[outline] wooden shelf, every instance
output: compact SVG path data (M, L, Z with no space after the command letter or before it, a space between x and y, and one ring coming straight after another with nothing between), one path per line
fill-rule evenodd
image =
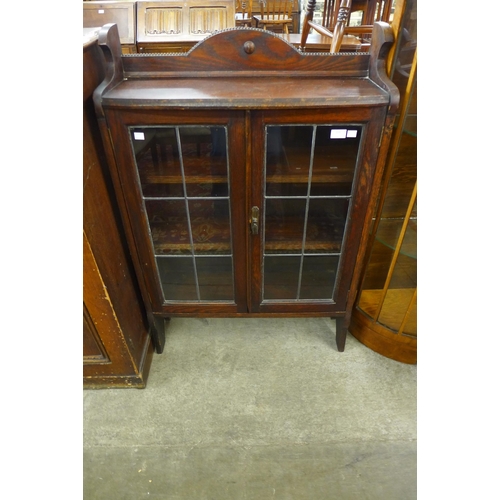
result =
M383 325L397 333L404 319L408 309L408 305L413 297L414 289L389 289L386 296L383 307L377 320L379 324ZM383 295L383 290L363 290L360 297L359 304L360 308L369 316L374 318ZM415 306L410 313L402 334L411 336L416 338L417 334L417 312Z
M223 217L219 218L212 216L203 218L191 216L191 224L195 253L201 255L206 254L231 255L231 248L229 219ZM186 218L178 217L175 221L173 217L165 222L151 222L150 226L156 255L168 255L191 254L191 244L187 222ZM268 254L282 253L287 254L302 254L303 222L288 216L284 222L271 221L266 224L266 233L269 237L265 243L264 252ZM307 235L315 235L315 239L306 239L305 253L340 253L343 233L343 228L339 223L339 233L333 232L331 237L325 233L325 228L317 224L309 224Z

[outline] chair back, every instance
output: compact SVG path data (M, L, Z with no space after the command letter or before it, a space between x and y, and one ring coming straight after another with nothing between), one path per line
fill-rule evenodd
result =
M267 21L271 21L282 22L285 20L290 19L291 20L293 4L293 0L260 0L260 8L261 12L262 20Z
M288 34L289 32L288 27L293 24L292 12L294 3L294 0L259 0L260 6L260 15L254 15L253 17L256 22L256 26L265 29L269 26L273 28L281 28L284 33Z
M308 35L311 28L321 34L331 38L330 52L339 52L345 30L349 19L353 0L325 0L325 5L323 17L323 23L326 23L325 19L328 18L328 26L322 25L313 21L313 17L316 4L316 0L309 0L307 7L302 30L301 42L300 46L304 51L306 44Z
M373 25L377 21L389 22L389 21L393 0L353 0L352 3L351 14L360 11L362 12L361 25Z
M325 0L324 5L322 20L322 24L325 28L332 29L334 21L336 17L336 0Z
M346 28L352 28L358 26L350 26L350 17L353 13L362 12L361 21L361 26L372 26L377 21L389 22L393 0L352 0L349 18L347 22ZM331 31L337 18L340 6L340 0L325 0L323 11L321 24Z
M252 26L252 0L235 0L235 22L236 26Z

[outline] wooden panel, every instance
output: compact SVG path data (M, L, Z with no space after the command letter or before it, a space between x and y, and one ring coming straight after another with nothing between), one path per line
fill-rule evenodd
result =
M135 2L95 1L83 2L83 28L100 27L108 23L116 23L120 34L120 42L123 44L134 44L136 40L135 33L136 20L135 15Z
M117 368L124 369L133 372L135 368L130 358L120 356L121 351L127 352L128 350L124 340L123 332L119 323L108 293L104 284L88 240L84 232L83 241L83 265L84 269L83 280L83 287L84 311L86 311L86 327L90 332L99 350L98 344L107 343L109 347L109 352L112 359L117 359L118 361L113 369L117 371ZM87 335L87 344L91 344ZM96 345L92 348L95 352ZM109 362L107 355L105 360Z
M137 46L134 44L125 44L121 46L122 50L122 54L133 54L137 53Z
M284 71L291 76L307 72L308 76L341 77L368 77L370 56L364 53L327 55L323 54L303 54L285 41L282 37L272 33L255 30L234 29L224 31L207 37L186 57L123 57L121 62L126 73L140 72L145 76L181 76L183 72L189 72L189 76L205 77L204 71L224 71L227 76L234 77L243 72L256 71L274 73L282 79ZM369 82L365 87L373 87L373 83ZM313 93L312 98L322 97ZM270 95L267 91L264 95Z
M154 53L159 54L182 53L188 52L192 48L198 43L198 40L189 40L184 41L160 42L146 43L148 42L137 42L137 53Z
M86 306L84 302L83 307L83 351L84 363L103 362L110 361L101 342L99 335Z
M90 361L95 362L98 358L109 362L109 358L105 353L100 336L111 336L119 339L123 339L123 334L101 276L87 238L84 232L83 245L84 268L85 270L83 280L84 318L84 364L90 360L85 358L91 358Z
M140 53L178 53L187 52L196 45L200 41L187 37L182 39L179 37L178 41L149 43L141 42L137 44L137 51ZM329 38L322 35L312 33L308 36L307 43L304 51L307 52L320 53L318 52L329 53L331 42ZM351 35L344 35L341 46L340 52L355 52L363 50L362 44L358 37ZM297 33L292 33L288 34L278 34L280 36L297 49L299 49L301 41L301 35ZM122 46L122 53L132 53L124 50L124 46Z
M137 2L137 42L174 42L184 41L186 37L199 41L214 32L235 26L235 15L234 0L163 0L155 2Z
M195 88L191 79L181 79L160 81L156 80L143 81L139 83L135 80L129 80L110 92L105 99L108 107L126 98L129 106L151 106L170 97L164 106L197 108L201 105L209 107L222 107L230 105L236 108L246 108L251 106L256 109L280 108L284 106L300 108L311 106L325 108L335 105L339 106L346 105L356 88L346 82L342 88L332 87L329 78L305 80L301 88L284 86L282 79L276 78L232 79L222 80L216 88L210 79L197 79ZM362 87L365 94L359 96L355 106L382 106L387 103L387 97L372 83L366 80L359 83L357 88ZM281 92L281 96L272 101L263 99L267 92ZM353 107L352 99L349 105ZM142 92L136 92L140 88Z

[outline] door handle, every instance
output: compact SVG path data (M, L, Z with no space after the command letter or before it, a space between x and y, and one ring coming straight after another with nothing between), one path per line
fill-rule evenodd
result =
M253 206L251 210L251 214L250 221L251 231L253 235L257 235L259 232L259 209L257 206Z

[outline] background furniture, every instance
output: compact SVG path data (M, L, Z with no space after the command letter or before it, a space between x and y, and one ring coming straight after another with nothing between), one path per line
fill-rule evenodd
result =
M293 33L287 35L283 33L282 38L284 39L295 47L303 52L318 52L329 53L331 50L331 36L322 35L311 30L305 43L305 47L301 47L302 39L302 35ZM342 38L341 44L339 52L351 52L366 51L369 49L369 45L363 44L357 36L344 34Z
M367 50L371 41L371 35L374 22L381 21L392 24L392 16L393 16L395 0L353 0L351 7L349 22L347 24L344 31L345 35L354 35L359 37L362 43L362 50ZM360 11L362 12L361 23L358 25L352 22L353 15ZM337 8L340 0L327 0L327 2L335 2Z
M236 0L235 5L235 16L236 26L243 27L251 27L253 22L252 17L252 0Z
M331 38L330 53L339 52L350 12L352 0L341 0L335 13L335 17L331 19L331 27L330 29L313 21L313 17L316 5L316 0L309 0L304 21L301 40L301 48L304 49L307 43L307 40L311 27L319 33L327 37Z
M362 16L358 24L362 26L372 26L377 21L389 22L394 0L352 0L349 15L347 21L347 26L352 28L356 24L353 20L353 14L361 12ZM321 24L325 27L332 29L338 15L341 3L341 0L324 0Z
M375 198L380 182L399 97L397 90L384 73L382 61L393 41L390 26L379 24L370 54L330 55L302 55L277 36L262 30L226 30L205 39L188 55L121 56L116 25L105 25L98 38L108 62L106 79L93 96L130 249L144 301L157 319L157 333L163 331L160 320L174 316L324 316L337 319L337 347L343 350Z
M163 44L172 52L172 47L167 44L181 44L187 40L196 43L214 32L235 26L235 0L162 0L160 1L140 1L136 2L137 16L137 44L139 52L158 51L164 51Z
M311 28L324 36L331 38L331 51L335 52L339 50L339 42L344 36L358 37L360 41L360 46L357 50L368 51L371 40L371 35L373 27L373 23L377 21L390 22L393 11L393 0L325 0L320 2L308 2L303 29L303 40L300 47L309 48L309 42L305 40ZM362 12L359 25L353 18L353 14ZM322 9L321 19L317 17L317 5Z
M120 387L145 387L154 348L149 335L149 325L133 268L118 210L117 204L100 135L92 97L95 89L104 77L104 58L101 50L97 45L96 29L84 30L83 57L83 285L83 388Z
M393 82L398 86L402 99L387 161L386 171L368 245L370 250L363 272L363 280L353 313L350 331L358 340L384 356L406 363L416 363L417 359L417 145L417 87L416 0L398 1L395 19L398 34L394 50L390 57L390 72Z
M101 27L107 23L114 22L118 25L123 53L169 53L186 52L202 39L217 30L235 26L254 26L255 22L252 18L252 14L258 15L261 11L260 0L235 0L235 2L218 3L210 0L183 2L176 0L162 0L158 6L158 2L142 2L142 8L136 0L106 0L101 2L94 0L83 0L83 28ZM292 0L291 21L290 33L300 33L301 14L299 0ZM234 22L226 16L233 15L225 9L234 10ZM268 29L274 30L269 24Z
M351 15L357 12L362 12L361 25L373 25L374 22L379 21L383 21L388 22L393 0L352 0L351 11ZM327 0L327 3L331 3L336 0ZM338 11L338 0L336 2L336 8ZM352 24L349 20L348 25Z
M289 26L291 27L293 22L292 13L294 0L260 0L260 13L252 15L255 22L255 28L261 28L265 30L270 27L275 31L279 31L288 34L289 32Z
M83 1L83 28L99 28L108 23L115 22L118 26L123 53L136 53L136 5L135 1Z

